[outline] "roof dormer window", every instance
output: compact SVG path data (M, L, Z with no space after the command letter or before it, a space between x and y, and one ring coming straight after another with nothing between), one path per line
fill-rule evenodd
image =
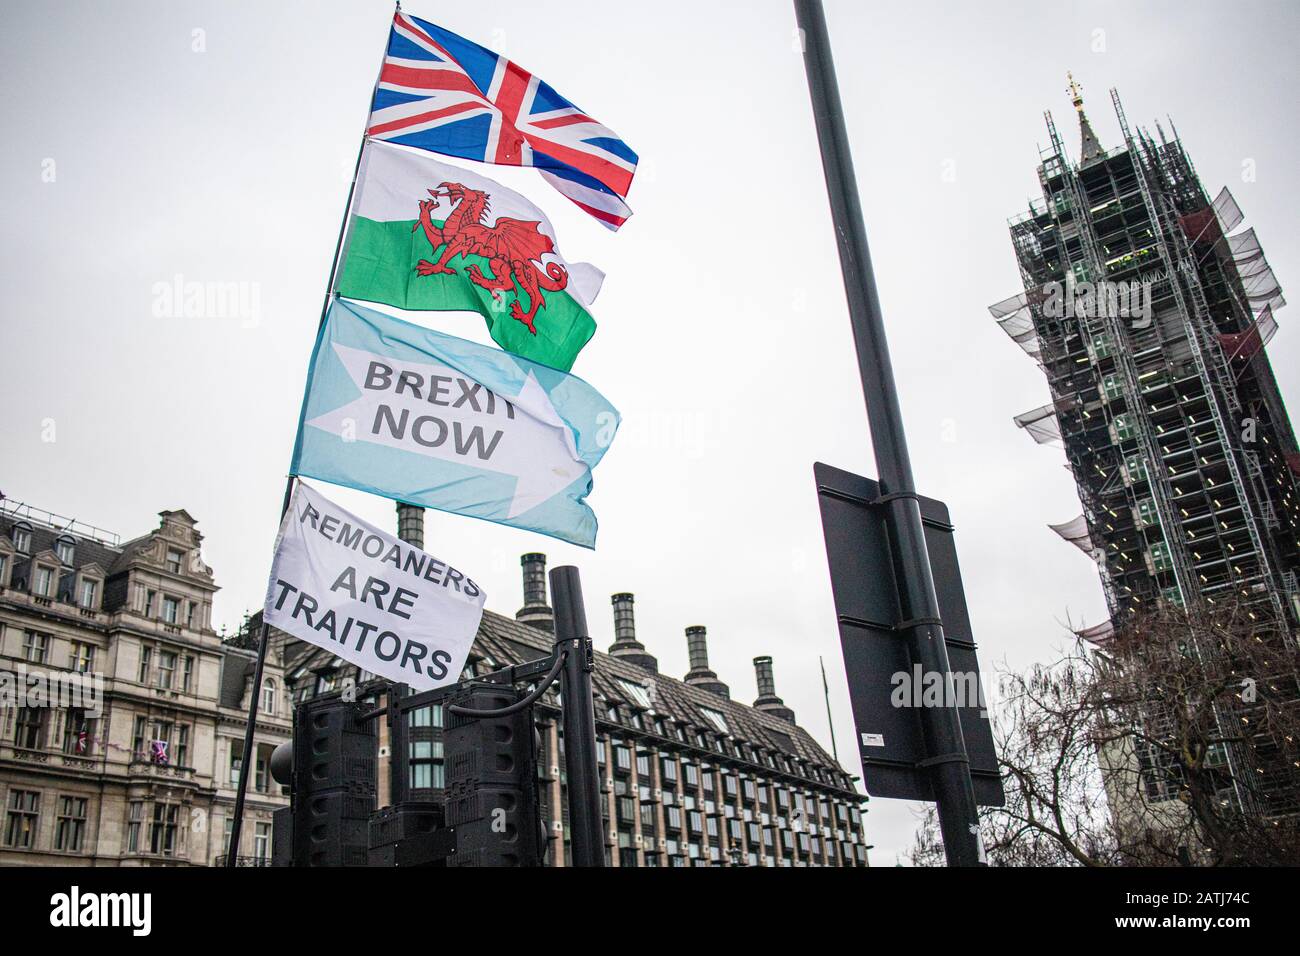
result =
M61 563L66 566L72 566L75 554L75 544L74 539L64 537L57 540L55 544L56 555Z
M167 571L173 574L181 574L184 555L183 551L176 549L168 549L166 556L166 567Z
M31 527L21 523L15 525L12 530L11 535L14 547L17 552L24 554L29 554L31 546Z

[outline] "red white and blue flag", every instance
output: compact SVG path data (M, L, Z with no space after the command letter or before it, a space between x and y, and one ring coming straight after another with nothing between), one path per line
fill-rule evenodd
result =
M617 136L532 74L502 56L435 25L398 11L394 17L386 54L373 101L368 136L434 152L495 164L536 167L549 183L610 229L617 229L632 214L625 201L639 157Z

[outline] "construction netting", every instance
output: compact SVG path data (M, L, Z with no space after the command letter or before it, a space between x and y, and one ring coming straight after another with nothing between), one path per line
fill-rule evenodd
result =
M1072 396L1065 396L1054 399L1051 403L1015 416L1013 420L1017 426L1027 431L1039 445L1063 439L1058 414L1076 408L1078 403Z
M1252 310L1257 312L1265 308L1280 309L1285 303L1279 284L1264 254L1253 227L1227 238L1230 252Z
M1204 241L1211 245L1236 228L1244 220L1244 215L1228 188L1224 187L1211 205L1179 217L1180 224L1184 232L1193 243Z
M1114 634L1114 624L1108 620L1099 624L1079 629L1074 632L1081 638L1095 644L1102 644Z
M1066 541L1074 545L1086 554L1091 556L1095 549L1090 535L1086 518L1082 513L1079 516L1061 524L1048 524L1050 528Z
M1030 310L1030 293L1022 293L988 307L991 314L1002 330L1033 359L1041 364L1041 348Z
M1278 325L1273 316L1271 306L1265 306L1263 310L1256 318L1248 329L1238 333L1228 333L1217 335L1227 360L1239 360L1247 362L1266 345L1277 331Z
M1017 426L1028 432L1037 444L1045 444L1055 441L1060 441L1062 437L1059 422L1056 415L1056 408L1052 403L1014 416L1013 420Z

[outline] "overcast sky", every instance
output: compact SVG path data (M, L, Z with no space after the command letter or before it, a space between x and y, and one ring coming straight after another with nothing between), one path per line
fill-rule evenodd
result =
M352 167L393 8L386 2L125 2L5 3L0 13L1 257L6 293L0 341L0 490L13 498L135 537L156 525L156 511L184 507L198 519L218 584L216 622L234 627L263 594L307 364ZM812 475L814 460L875 474L791 4L774 0L709 4L410 0L405 9L511 56L620 134L643 158L629 201L636 215L617 236L586 218L531 171L494 169L490 175L526 193L552 217L566 259L597 263L608 275L594 310L600 328L574 368L623 412L623 429L594 477L600 534L596 553L479 520L429 512L425 545L484 584L490 609L511 614L521 605L518 555L535 549L582 569L589 619L600 647L612 642L611 592L634 591L639 634L669 674L687 671L685 626L706 624L712 665L739 700L756 696L751 658L772 654L778 691L819 741L831 744L817 660L826 658L836 737L847 768L859 774ZM1081 512L1061 451L1035 446L1010 418L1048 400L1042 373L992 323L985 306L1020 290L1005 221L1037 194L1036 166L1048 107L1075 155L1078 129L1064 86L1072 68L1103 147L1119 140L1106 89L1119 87L1131 124L1172 117L1209 192L1230 185L1285 288L1298 277L1294 44L1300 11L1294 3L874 3L828 0L827 12L919 491L949 503L983 667L1046 661L1065 638L1063 623L1095 624L1105 613L1094 565L1045 527ZM192 318L159 316L157 289L181 281L247 283L243 311ZM891 865L912 840L912 806L879 799L866 815L874 865ZM1300 343L1285 310L1270 352L1286 399L1300 397ZM316 484L343 505L392 528L391 502ZM486 342L480 317L424 313L423 322Z

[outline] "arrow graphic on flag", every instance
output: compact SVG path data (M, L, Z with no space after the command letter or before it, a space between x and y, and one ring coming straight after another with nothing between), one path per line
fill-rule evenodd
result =
M516 478L516 485L505 516L510 519L543 503L589 473L576 448L571 429L558 414L548 394L530 371L519 394L508 398L495 393L463 373L447 365L396 359L334 342L333 349L360 395L357 399L309 420L306 424L347 441L367 442Z

